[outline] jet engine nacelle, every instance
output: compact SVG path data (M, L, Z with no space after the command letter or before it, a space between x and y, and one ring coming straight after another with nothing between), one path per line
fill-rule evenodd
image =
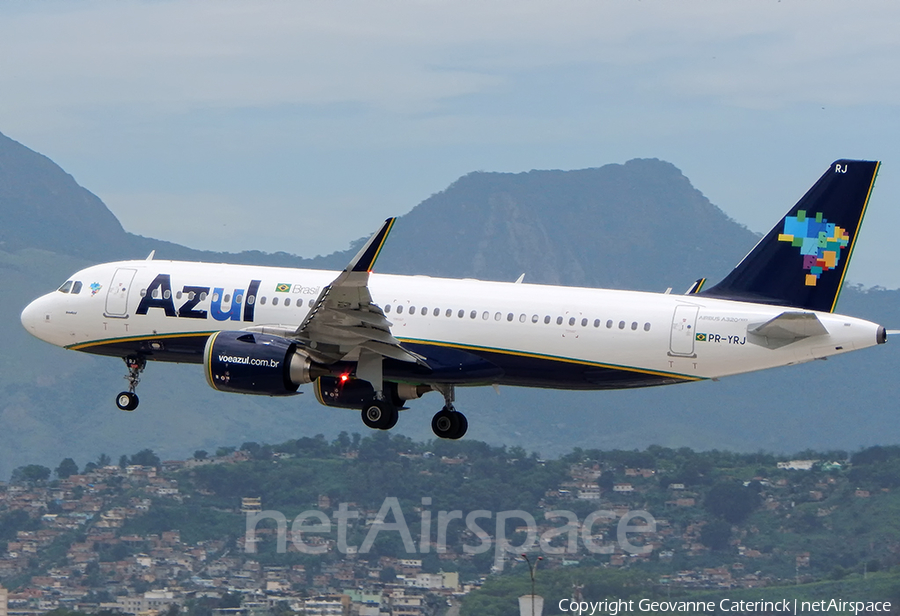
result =
M320 376L315 383L315 392L320 403L330 407L354 409L359 409L373 400L375 395L374 387L367 381L349 377ZM401 408L407 400L418 398L432 389L429 385L413 385L404 383L384 382L384 394L386 399L394 404L397 408Z
M295 395L300 384L311 382L321 374L328 373L300 350L295 342L278 336L240 331L222 331L210 336L206 344L204 354L204 365L207 381L212 388L224 392L279 396Z

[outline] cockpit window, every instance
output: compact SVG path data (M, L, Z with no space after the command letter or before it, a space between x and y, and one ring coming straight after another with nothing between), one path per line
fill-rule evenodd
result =
M57 290L63 293L70 293L71 290L73 285L73 281L69 280L71 281L67 281Z
M82 282L80 281L75 281L72 287L71 293L74 294L78 294L81 292L82 288Z

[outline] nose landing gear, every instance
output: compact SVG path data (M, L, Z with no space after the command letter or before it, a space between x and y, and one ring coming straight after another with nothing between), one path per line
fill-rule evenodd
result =
M118 394L116 398L116 405L120 410L129 411L135 410L139 404L139 400L135 390L140 381L140 375L146 367L146 358L138 356L124 358L129 373L125 378L129 383L128 391L124 391Z

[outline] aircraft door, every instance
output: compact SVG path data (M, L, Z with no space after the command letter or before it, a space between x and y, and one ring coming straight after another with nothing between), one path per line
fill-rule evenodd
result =
M696 323L699 310L699 306L685 305L678 305L675 309L670 337L670 355L681 356L694 356L694 349L696 329Z
M104 315L108 317L124 318L128 318L128 295L132 281L136 273L136 269L124 268L118 268L113 277L108 291Z

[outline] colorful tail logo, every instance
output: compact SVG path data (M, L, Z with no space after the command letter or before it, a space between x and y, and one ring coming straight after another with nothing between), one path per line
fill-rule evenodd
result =
M798 210L797 216L787 216L784 221L784 232L777 237L779 241L789 242L799 249L804 258L803 269L809 271L805 278L805 286L814 286L822 273L836 268L840 264L841 249L847 247L850 237L845 229L832 223L823 218L822 213L817 213L814 219L807 217L805 210Z

